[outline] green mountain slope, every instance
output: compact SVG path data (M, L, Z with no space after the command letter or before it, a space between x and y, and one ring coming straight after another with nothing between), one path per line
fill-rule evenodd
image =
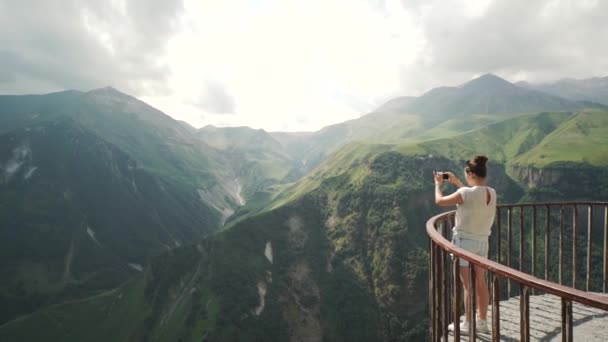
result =
M108 142L113 144L136 160L141 167L159 176L178 182L194 191L198 191L202 200L227 217L237 205L239 195L237 190L236 177L224 159L221 152L207 145L196 137L196 132L154 108L130 96L109 87L84 93L72 91L43 95L9 96L0 96L0 110L3 114L0 118L0 125L8 130L28 127L39 123L50 122L68 117Z
M582 103L557 97L534 90L519 87L489 73L457 87L443 87L434 89L416 98L404 97L391 100L377 110L354 120L326 127L319 131L305 135L280 133L272 134L275 138L284 144L291 155L301 156L305 162L306 170L312 170L332 152L350 142L361 141L380 143L393 143L416 142L450 137L508 119L518 115L530 113L580 110L588 106L602 107L596 104Z
M474 131L449 138L439 139L422 142L415 145L409 144L401 144L396 150L408 151L413 148L418 153L426 153L446 156L451 159L466 160L473 154L478 153L492 156L492 160L497 160L504 163L512 161L515 157L539 144L545 137L574 115L569 112L560 112L558 113L544 113L524 115L487 126Z
M608 144L608 110L585 110L578 113L558 127L555 131L545 137L537 146L518 157L513 161L515 164L530 165L538 167L542 167L561 162L577 162L586 163L597 166L604 166L608 165L608 154L605 148Z
M418 142L407 142L395 144L351 143L332 154L315 169L300 181L286 188L276 196L273 203L274 207L282 205L310 190L318 187L323 180L337 176L371 160L380 153L393 150L412 156L441 156L453 160L465 160L476 154L485 154L491 157L492 161L508 165L517 164L518 160L525 158L522 163L529 166L542 166L530 161L528 155L542 151L549 152L555 148L554 139L565 139L571 135L578 144L571 144L569 149L561 147L555 149L576 155L579 159L568 159L564 156L556 156L556 160L571 161L587 160L594 156L604 155L602 149L593 146L604 146L604 128L608 126L603 123L608 116L608 111L599 110L585 110L578 112L559 112L522 115L483 127L470 132L447 138ZM361 168L348 174L352 177L350 181L356 184L366 173ZM581 126L590 127L585 132L589 133L589 137L585 138L583 133L572 135L570 128ZM582 120L587 124L576 123Z
M487 126L477 130L450 138L433 140L414 144L402 144L396 147L396 150L411 154L430 154L439 155L458 160L467 160L472 154L479 153L489 155L493 159L509 165L521 165L540 168L550 166L555 163L572 162L585 163L596 166L604 166L608 163L605 147L608 142L606 138L608 134L608 110L602 109L587 109L574 112L543 113L524 115Z
M258 192L267 191L270 186L295 180L302 176L301 171L301 160L289 154L281 143L280 143L268 133L263 130L256 130L246 127L230 127L222 128L207 126L198 130L197 137L201 138L205 143L221 151L241 183L245 184L242 190L242 195L245 199L253 196Z
M253 221L247 221L199 245L180 248L155 260L145 274L145 282L137 286L136 293L124 293L126 303L138 302L134 298L144 297L145 301L138 304L132 330L122 329L115 340L131 340L133 336L162 341L199 341L203 338L208 341L247 340L281 341L290 338L290 327L311 338L324 336L330 339L355 339L359 336L373 341L375 329L367 330L377 320L370 294L360 287L351 271L340 266L329 272L319 258L327 259L325 247L327 242L319 228L322 224L317 208L310 198L300 203L297 208L285 208L262 216ZM23 337L20 333L50 317L73 317L75 311L85 312L92 309L88 300L58 306L0 327L0 338ZM64 340L69 341L95 334L94 322L78 326L77 332ZM115 297L107 296L97 305L108 308L110 301L117 301ZM267 242L272 246L272 263L264 255ZM338 293L347 293L347 301L336 303ZM62 327L54 327L56 334L69 335ZM345 321L359 323L355 326L345 325ZM107 327L102 320L101 332ZM264 307L259 303L264 297ZM118 306L117 311L123 311L122 306ZM145 325L136 325L143 320Z
M150 257L167 249L177 247L189 241L200 239L218 228L218 213L200 201L197 194L179 183L158 177L141 168L135 160L116 147L69 119L25 127L0 136L0 261L0 275L4 280L0 286L0 323L50 303L89 295L101 289L116 286L145 266Z
M497 162L505 167L509 176L523 187L528 189L526 201L573 200L604 200L608 194L608 186L604 181L608 175L607 167L608 144L606 137L608 110L590 109L575 112L543 113L522 116L448 139L441 139L415 144L406 144L395 147L396 151L414 156L436 155L463 162L471 156L480 153L490 156L491 164Z
M546 111L554 111L573 110L583 108L584 104L550 95L540 92L519 87L492 74L486 74L464 84L458 87L444 87L434 89L408 104L407 108L410 113L415 113L446 118L460 117L475 114L503 114L528 113Z
M22 95L18 96L12 95L0 95L0 135L18 128L24 127L31 123L51 121L61 116L66 115L67 111L65 109L82 96L82 92L70 90L62 92L40 95Z
M419 317L426 317L425 291L428 285L425 222L430 215L439 211L432 203L432 169L455 169L456 164L444 158L421 158L379 149L375 154L338 171L329 166L326 171L334 175L321 181L315 188L309 188L287 204L236 223L230 228L196 246L182 247L156 259L145 274L146 283L137 291L145 294L147 304L142 304L135 320L149 322L136 335L147 332L150 340L199 340L204 337L207 341L313 339L342 340L385 340L398 341L425 338L426 330ZM0 336L8 336L11 331L26 330L39 319L33 316L0 328ZM502 173L496 171L496 186L504 195L503 189L518 187ZM75 310L63 305L64 316ZM127 340L132 333L125 331L120 340Z
M565 132L578 121L586 122L588 111L574 113L544 113L521 116L452 138L415 144L395 145L352 144L334 154L317 169L276 199L275 205L259 215L245 218L219 234L198 245L179 248L155 259L145 274L145 281L129 296L146 299L139 304L134 322L146 322L132 331L124 328L117 340L143 339L158 340L274 340L301 339L401 341L426 338L425 324L419 317L426 317L427 263L427 242L424 227L426 219L440 210L433 204L431 171L436 170L460 170L463 159L478 149L492 154L491 185L497 189L501 202L515 202L523 198L536 198L546 185L528 184L508 174L514 159L543 146L541 142ZM0 336L9 336L19 330L26 331L44 316L35 315L0 327ZM582 168L579 163L574 175L561 171L566 183L573 183L571 177L581 180L581 173L594 177L601 176L602 169ZM559 183L553 192L542 194L543 198L556 200L573 194ZM55 315L69 315L87 306L85 300L75 309L68 304L55 308ZM603 181L594 185L598 196L605 196L608 183ZM82 332L96 329L84 325ZM590 111L596 116L604 112ZM45 315L54 313L47 309Z
M121 287L88 298L50 306L33 314L16 320L0 326L0 339L7 341L21 342L46 340L51 341L119 341L136 340L141 337L140 330L144 323L141 319L143 311L148 310L141 288L143 287L143 276L138 276Z

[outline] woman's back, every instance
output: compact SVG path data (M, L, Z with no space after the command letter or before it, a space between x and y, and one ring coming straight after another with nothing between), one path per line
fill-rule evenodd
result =
M454 237L477 240L486 240L491 233L491 229L496 212L496 193L494 189L486 186L475 186L471 187L463 187L458 190L463 200L463 204L458 204L455 220Z

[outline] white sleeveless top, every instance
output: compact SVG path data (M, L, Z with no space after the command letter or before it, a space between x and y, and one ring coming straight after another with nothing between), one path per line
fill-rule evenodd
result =
M453 238L461 238L474 240L487 241L488 236L490 235L496 212L496 191L492 188L485 186L476 186L472 187L463 187L456 190L463 197L463 203L457 205L457 209L455 217L455 226L453 229ZM486 189L490 192L490 200L487 204Z

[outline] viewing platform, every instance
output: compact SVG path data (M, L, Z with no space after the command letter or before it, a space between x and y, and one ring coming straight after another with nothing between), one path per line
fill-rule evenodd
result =
M430 239L429 302L429 340L437 341L608 341L608 296L605 295L608 283L608 202L518 204L498 206L496 218L490 239L489 259L482 258L457 247L450 242L455 212L451 211L433 217L427 223L427 233ZM474 283L474 270L478 267L485 269L490 291L490 306L488 312L489 334L480 334L472 327L468 334L458 331L448 332L448 325L453 321L452 317L463 317L464 311L462 300L468 300L471 306L475 307L475 290L473 286L469 298L462 299L462 290L459 277L455 277L459 258L469 261L470 282Z

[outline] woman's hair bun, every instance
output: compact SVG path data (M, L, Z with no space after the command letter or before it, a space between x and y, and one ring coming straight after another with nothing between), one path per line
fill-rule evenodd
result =
M479 177L484 178L486 177L487 171L486 165L488 158L484 156L479 155L474 157L472 161L470 160L466 162L466 166L465 170L468 174L470 172L474 174Z
M488 160L489 159L485 156L479 155L477 156L475 156L474 161L475 164L479 166L485 166Z

